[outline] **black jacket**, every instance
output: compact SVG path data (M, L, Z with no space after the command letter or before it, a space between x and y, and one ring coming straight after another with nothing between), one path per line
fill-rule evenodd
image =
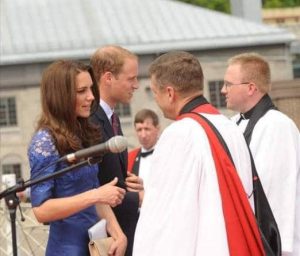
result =
M134 192L127 192L121 204L113 208L113 210L120 225L123 231L127 237L128 243L126 252L125 256L131 256L133 244L134 234L138 218L139 198L138 193ZM125 179L127 176L127 160L128 162L127 150L120 153L108 153L104 155L102 161L99 165L99 180L101 185L105 184L109 182L115 178L113 177L118 177L118 186L125 188ZM109 139L114 136L111 124L101 106L99 105L95 113L93 113L91 117L91 121L96 124L100 125L102 132L103 141L107 141ZM121 125L120 127L119 134L122 135Z

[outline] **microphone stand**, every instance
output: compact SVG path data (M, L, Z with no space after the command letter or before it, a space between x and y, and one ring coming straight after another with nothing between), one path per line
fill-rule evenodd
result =
M5 197L5 201L7 206L9 210L11 225L12 242L13 250L13 256L17 256L17 248L16 225L16 210L19 205L19 200L16 194L18 192L24 191L26 188L50 179L52 179L62 175L74 169L88 164L91 165L96 163L100 160L98 159L88 158L88 159L80 162L76 164L69 166L51 174L32 180L29 180L25 182L21 180L15 185L7 189L0 193L0 200Z

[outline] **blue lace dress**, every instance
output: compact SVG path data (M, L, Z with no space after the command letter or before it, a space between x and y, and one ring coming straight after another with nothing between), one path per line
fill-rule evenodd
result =
M50 231L46 253L47 256L82 256L89 255L88 248L88 242L89 240L87 230L99 220L98 216L94 205L77 213L67 218L56 221L50 222ZM47 200L51 198L59 198L72 196L100 186L97 177L98 167L96 164L91 166L86 166L70 171L63 175L56 178L32 186L31 191L31 196L32 206L35 207L40 205ZM41 177L56 172L68 166L65 162L58 163L47 168L40 173L41 169L58 160L60 157L53 142L52 137L47 130L39 130L34 136L28 148L28 154L31 171L31 178Z

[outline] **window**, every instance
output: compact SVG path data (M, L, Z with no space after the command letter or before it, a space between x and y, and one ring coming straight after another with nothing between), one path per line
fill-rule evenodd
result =
M129 104L124 104L118 103L120 104L116 104L118 105L116 106L114 111L117 113L119 117L127 117L131 115L131 111L130 106Z
M225 97L221 94L221 90L223 86L223 80L218 80L220 81L211 81L208 83L209 87L210 101L211 104L218 108L225 108L226 106Z
M16 126L17 125L16 106L16 102L14 97L1 97L0 100L0 127L12 126Z
M21 179L21 165L19 164L3 164L2 167L3 172L1 173L6 174L16 174L16 179L17 181L20 177Z
M294 78L300 78L300 59L297 59L297 60L293 62L293 70Z

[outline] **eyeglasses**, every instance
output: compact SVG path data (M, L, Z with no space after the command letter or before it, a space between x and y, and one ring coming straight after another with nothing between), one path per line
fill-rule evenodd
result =
M232 83L225 81L224 80L223 87L224 85L226 89L232 86L239 85L243 85L250 84L250 82L246 82L236 83Z

